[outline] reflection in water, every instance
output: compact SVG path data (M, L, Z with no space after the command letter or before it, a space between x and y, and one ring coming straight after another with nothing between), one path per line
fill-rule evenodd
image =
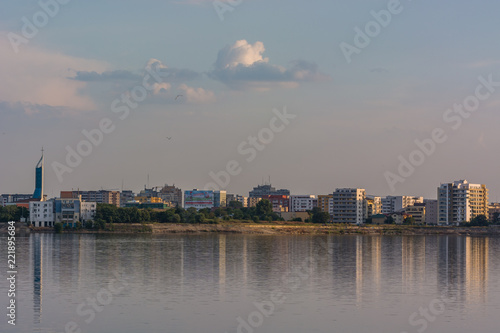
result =
M489 238L450 236L408 237L362 236L307 236L203 235L129 236L32 234L28 243L31 253L33 279L29 282L34 319L27 329L18 332L38 331L42 332L63 331L65 318L74 318L82 328L86 323L76 315L76 307L90 295L94 295L112 279L115 272L126 275L131 287L104 310L111 323L114 319L123 321L122 331L128 333L139 329L126 314L139 310L146 319L138 323L153 323L157 317L167 321L193 311L205 321L220 316L217 306L222 306L225 313L230 313L229 326L256 301L269 300L271 290L286 291L288 305L309 301L302 311L313 307L320 300L342 314L365 309L370 304L378 304L389 298L391 304L400 301L398 297L412 298L426 295L406 313L392 308L390 314L399 317L406 317L431 297L445 296L457 299L458 303L451 308L479 308L492 300L490 277L500 266L496 256L490 257L488 252L497 253L500 249L500 243ZM283 277L290 276L301 266L304 270L296 290L287 289ZM108 326L100 326L97 321L86 332L110 331ZM313 265L302 265L307 258L314 258ZM185 331L182 326L173 325L172 331ZM320 244L334 251L321 250ZM57 321L59 326L45 329ZM297 308L293 314L297 316L302 312ZM144 331L162 331L153 327ZM0 289L4 288L4 281L0 281ZM44 309L42 317L42 298ZM223 328L229 332L231 327Z
M42 234L36 234L31 237L33 264L33 298L34 320L35 327L38 327L41 321L42 313L42 294L43 272L43 246L41 238L45 235Z
M486 301L488 277L488 264L489 238L470 237L466 237L466 285L467 297L470 302L481 303L485 303Z
M426 269L425 265L426 259L426 237L410 236L406 236L402 238L402 279L404 291L408 293L412 293L416 292L415 288L421 285L425 281L426 275Z

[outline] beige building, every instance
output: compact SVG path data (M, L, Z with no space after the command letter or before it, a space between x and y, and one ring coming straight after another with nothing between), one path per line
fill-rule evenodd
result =
M317 207L321 209L322 212L327 212L331 215L333 215L333 195L318 195L317 203Z
M381 197L373 196L367 196L366 199L366 205L367 209L366 211L367 215L366 218L369 218L373 216L373 215L377 215L382 213L382 199Z
M465 180L461 180L450 183L443 183L438 189L438 215L439 223L444 225L457 224L463 222L468 222L475 217L481 215L485 215L488 219L488 190L484 184L472 184Z
M495 217L495 213L500 214L500 203L490 203L488 209L489 218L492 222Z
M415 221L415 224L427 224L426 215L426 206L423 204L417 204L414 206L410 206L405 209L405 211L408 216L412 216Z

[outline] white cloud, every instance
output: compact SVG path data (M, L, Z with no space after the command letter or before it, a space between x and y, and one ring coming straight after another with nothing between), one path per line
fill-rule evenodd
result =
M91 110L96 108L91 98L81 94L81 90L85 87L87 83L68 79L68 74L75 69L89 71L104 71L107 67L106 63L99 61L80 58L38 48L31 45L25 45L20 52L15 53L7 38L0 38L0 48L2 52L0 60L0 72L3 78L0 82L0 101L11 103L22 103L22 105L43 105L51 107L60 107L79 110ZM31 113L35 111L31 109L25 109Z
M188 103L199 104L205 104L215 102L216 99L214 94L212 91L201 88L196 88L190 87L185 84L181 84L179 87L180 90L182 90L185 98Z
M302 60L293 62L288 68L281 66L269 64L269 58L262 57L265 50L263 42L248 43L246 40L240 40L231 45L229 45L219 51L214 70L208 73L211 78L220 81L233 88L239 89L246 88L253 88L263 90L267 90L274 86L287 87L297 87L299 82L325 81L331 78L327 75L319 72L317 65Z

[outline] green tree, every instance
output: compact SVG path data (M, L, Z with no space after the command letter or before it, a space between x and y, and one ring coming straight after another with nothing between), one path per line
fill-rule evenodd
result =
M265 219L265 217L272 214L273 213L272 206L271 202L269 200L265 199L259 201L256 206L256 213L259 217L261 219Z
M181 221L181 216L178 214L173 214L172 217L171 222L176 223L180 223Z
M241 202L237 201L230 201L228 205L228 207L233 208L231 209L236 209L243 208L243 204Z
M320 212L313 214L312 218L312 222L314 223L325 224L330 220L330 214L327 212L320 211Z
M479 215L475 217L468 223L468 225L473 226L488 226L488 220L486 216L484 215Z
M63 229L63 227L62 223L58 222L54 224L54 227L55 233L62 233Z

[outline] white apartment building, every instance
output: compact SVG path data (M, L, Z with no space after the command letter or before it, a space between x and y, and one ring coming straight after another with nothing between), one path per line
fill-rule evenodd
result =
M336 189L332 196L333 200L333 223L340 223L363 224L365 220L366 212L366 193L365 189L347 188L342 188L340 189Z
M312 210L317 204L317 199L315 195L291 195L290 198L290 211L293 212L304 212L308 210Z
M410 206L412 206L416 203L423 203L423 197L403 196L388 196L381 199L382 203L382 214L390 214L404 209Z
M31 224L35 227L53 227L55 220L54 207L54 203L51 199L50 201L32 201L29 203L30 219Z
M83 202L83 200L80 204L80 217L82 221L90 221L94 220L96 213L96 207L97 203L95 202Z
M468 222L475 217L479 215L485 215L488 219L488 190L484 184L471 184L466 180L462 180L451 183L442 183L438 189L438 223L444 225L457 224L463 222Z

